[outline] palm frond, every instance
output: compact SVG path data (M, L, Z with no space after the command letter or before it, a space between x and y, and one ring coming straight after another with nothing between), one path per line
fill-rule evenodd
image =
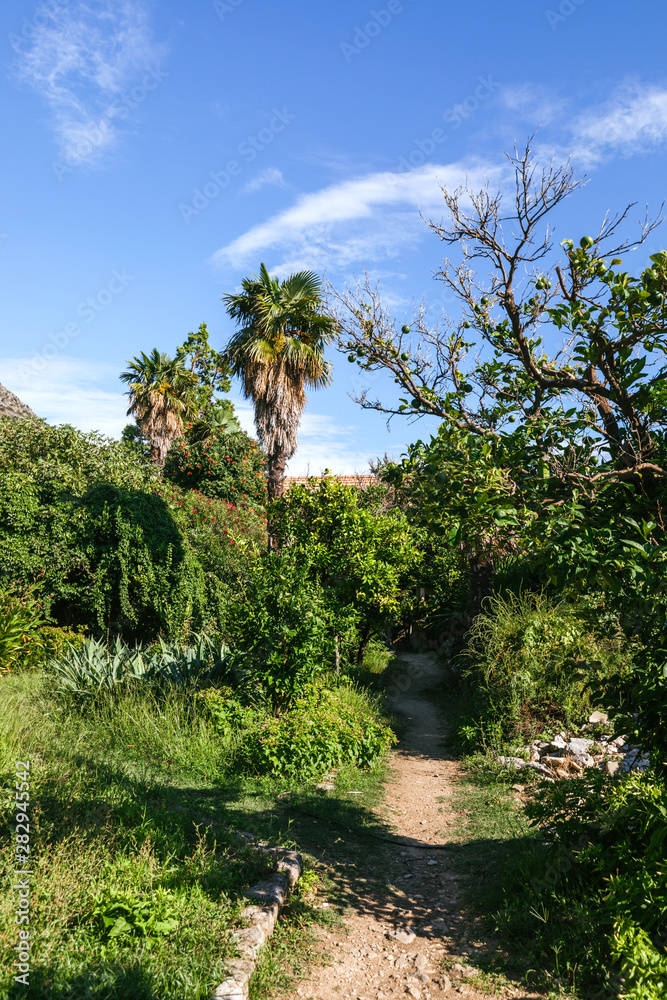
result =
M331 382L332 365L324 356L324 347L332 338L335 328L334 320L323 312L321 279L312 271L298 272L281 281L271 276L263 262L258 274L243 280L241 293L226 295L224 299L228 314L240 327L228 342L224 353L234 374L241 379L244 395L253 400L257 433L270 460L279 455L288 460L295 453L298 441L297 431L306 401L305 388L323 388Z

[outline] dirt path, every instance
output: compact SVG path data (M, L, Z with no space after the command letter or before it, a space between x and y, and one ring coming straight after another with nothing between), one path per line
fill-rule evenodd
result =
M459 905L459 876L453 869L447 850L429 850L426 846L447 843L458 821L442 800L450 795L461 770L457 762L447 754L442 744L442 722L429 697L429 690L440 682L438 668L432 657L425 654L406 654L400 658L405 670L397 674L393 685L392 708L406 722L404 734L393 756L386 798L377 812L396 834L425 846L418 848L380 842L362 857L354 857L355 878L341 874L352 916L346 919L347 934L322 934L319 948L329 956L330 964L316 968L290 997L323 1000L379 1000L399 997L434 1000L465 995L471 1000L485 1000L535 997L519 988L506 988L500 993L479 992L469 984L477 954L489 948ZM441 971L443 957L459 963L447 975Z

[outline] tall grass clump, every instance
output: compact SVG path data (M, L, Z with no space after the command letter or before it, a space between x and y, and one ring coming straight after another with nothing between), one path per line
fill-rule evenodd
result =
M470 688L477 710L502 728L505 735L528 731L550 719L558 720L568 726L580 722L591 707L590 683L612 675L623 667L629 657L624 648L620 632L601 636L592 625L587 611L563 600L556 600L542 592L487 598L483 613L476 618L467 636L467 645L460 658L462 673Z

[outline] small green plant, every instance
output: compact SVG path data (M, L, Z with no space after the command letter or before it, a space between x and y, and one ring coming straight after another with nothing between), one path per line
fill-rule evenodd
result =
M110 891L97 895L90 910L89 919L100 933L107 939L133 935L148 938L166 937L177 929L179 922L178 914L174 902L165 890L155 892L151 898L140 898L129 893L121 893Z
M658 950L648 934L625 916L615 925L612 946L613 957L619 962L626 981L623 991L623 1000L663 1000L667 992L667 954Z
M9 671L15 664L30 665L36 662L44 655L46 648L46 638L41 629L45 624L41 605L32 588L21 589L11 585L0 594L0 673Z
M247 728L257 721L259 711L253 706L242 703L237 692L229 687L212 687L198 693L198 698L205 706L218 732L223 732L229 729Z

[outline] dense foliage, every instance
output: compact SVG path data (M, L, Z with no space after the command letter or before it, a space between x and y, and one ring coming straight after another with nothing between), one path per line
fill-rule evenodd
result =
M459 552L466 562L467 602L459 605L457 650L466 645L461 694L474 713L463 727L467 736L537 732L554 724L582 724L590 707L607 709L617 731L651 759L653 770L645 779L597 775L589 788L555 785L543 799L543 829L554 834L552 864L576 837L584 838L568 859L568 876L531 897L532 921L524 899L512 904L527 920L512 923L511 936L535 935L543 964L550 948L556 954L556 969L590 988L620 985L612 976L626 975L623 996L655 1000L664 995L665 884L656 865L664 839L665 724L667 720L667 536L663 514L667 504L667 365L667 252L647 253L633 274L623 267L624 254L642 245L656 223L646 222L636 240L618 239L628 211L605 219L597 234L552 247L553 212L580 187L569 166L538 168L529 148L510 157L517 183L510 192L443 190L448 217L429 226L457 258L445 260L438 274L460 305L460 315L433 325L422 307L409 325L399 326L368 281L351 291L333 292L339 326L339 348L364 371L388 373L399 388L396 399L359 394L359 404L391 415L433 416L440 421L436 434L411 444L401 462L386 465L383 474L403 505L429 534ZM559 795L570 796L559 813Z
M131 447L67 427L55 427L27 422L6 421L0 425L0 574L5 583L38 584L45 614L57 624L83 626L97 634L116 633L130 641L151 639L160 634L178 639L192 632L221 630L226 619L230 593L237 594L263 535L263 524L256 514L192 493L184 493L159 478Z
M309 576L309 565L297 561L286 554L267 553L253 568L247 589L242 599L236 603L230 633L233 650L230 659L234 666L238 683L243 687L253 686L258 697L264 696L277 711L289 707L308 683L331 666L334 654L334 637L323 592Z
M377 714L369 702L351 689L342 687L332 690L321 687L309 687L295 702L288 712L276 716L240 706L231 690L210 689L202 693L202 697L220 733L225 736L241 726L245 728L236 742L235 757L236 765L241 771L278 777L290 776L301 782L344 766L369 767L378 761L395 740L393 732L377 718Z
M630 653L617 626L615 635L607 621L605 630L592 624L602 609L596 608L597 615L571 602L552 599L542 593L490 597L468 634L465 652L455 661L476 695L477 707L487 721L494 720L508 737L522 730L529 732L549 721L569 727L578 725L598 703L591 689L591 680L594 676L600 684L608 684L611 677L629 673Z
M211 498L228 501L237 505L261 507L266 504L266 480L264 474L264 458L256 443L243 431L238 430L230 433L213 433L201 440L190 434L173 442L167 455L164 472L166 478L184 490L196 490Z
M405 515L398 509L383 510L385 490L366 491L342 484L334 478L324 478L302 485L294 485L272 508L272 520L285 552L307 564L309 577L320 586L330 611L341 618L340 633L348 633L350 624L355 624L357 658L361 659L369 639L399 618L403 588L407 583L408 572L419 563L421 554L416 548L416 538Z

